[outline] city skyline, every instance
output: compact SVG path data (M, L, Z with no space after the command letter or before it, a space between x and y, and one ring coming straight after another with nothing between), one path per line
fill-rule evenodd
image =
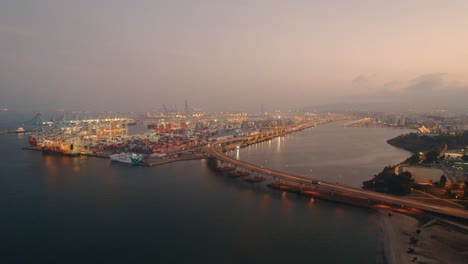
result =
M188 100L191 106L209 110L242 111L258 110L262 104L269 109L286 109L324 105L357 104L375 108L387 106L425 109L425 106L445 108L463 108L468 79L466 73L468 57L468 36L466 32L468 3L461 1L442 2L438 1L350 1L345 3L338 1L138 1L130 3L123 1L1 1L0 6L0 88L2 92L0 108L37 110L46 107L53 109L81 110L146 111L176 105L182 109L184 100Z
M291 0L1 0L0 5L0 146L0 205L4 216L0 222L3 241L0 263L304 263L468 263L468 30L468 0Z

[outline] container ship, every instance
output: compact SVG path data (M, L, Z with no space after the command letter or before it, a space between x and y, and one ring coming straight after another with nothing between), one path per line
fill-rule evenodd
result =
M131 164L137 164L141 163L144 159L144 158L141 154L129 153L121 152L123 153L117 154L113 154L108 157L113 161Z
M64 150L63 148L57 147L48 147L44 146L43 148L42 146L42 151L44 154L57 155L72 157L77 157L81 155L81 153L77 151L71 150Z

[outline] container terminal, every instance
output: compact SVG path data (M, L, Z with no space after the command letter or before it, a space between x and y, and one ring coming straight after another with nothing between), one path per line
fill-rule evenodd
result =
M243 146L226 146L230 148L243 147L283 134L291 132L293 128L305 123L315 125L345 118L351 118L341 115L329 115L321 116L313 114L298 114L281 116L277 114L272 115L264 114L258 115L219 113L212 114L200 113L183 115L178 113L152 115L148 114L136 120L132 118L111 115L92 118L76 115L66 114L59 120L44 121L41 114L37 114L34 118L26 123L29 134L29 149L41 151L46 154L54 154L68 156L76 156L83 155L107 158L112 154L134 153L145 157L138 164L145 166L154 166L176 161L206 158L207 156L205 149L210 143L235 137L251 136L252 140ZM133 125L143 126L145 132L140 134L129 134L129 127ZM232 176L241 176L236 174Z

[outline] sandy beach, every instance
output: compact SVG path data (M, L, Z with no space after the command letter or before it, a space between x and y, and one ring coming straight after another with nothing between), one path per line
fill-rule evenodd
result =
M388 264L423 263L440 263L461 264L468 263L468 227L454 224L444 221L435 219L426 223L421 223L412 217L392 212L384 211L379 212L381 226L383 231L382 238L383 242L385 259Z

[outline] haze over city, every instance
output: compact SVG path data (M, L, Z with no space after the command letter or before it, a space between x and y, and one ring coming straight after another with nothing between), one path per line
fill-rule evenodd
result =
M0 209L0 233L4 242L0 247L0 263L204 263L208 264L315 263L409 264L416 263L468 263L468 0L153 0L0 0Z
M466 105L468 57L467 1L225 1L118 1L114 0L92 1L28 1L6 0L0 2L0 108L31 110L43 109L137 111L157 110L163 105L183 107L185 99L194 107L202 107L208 110L259 110L262 104L268 109L287 109L325 105L354 104L375 107L397 107L428 109L432 107L459 109Z

